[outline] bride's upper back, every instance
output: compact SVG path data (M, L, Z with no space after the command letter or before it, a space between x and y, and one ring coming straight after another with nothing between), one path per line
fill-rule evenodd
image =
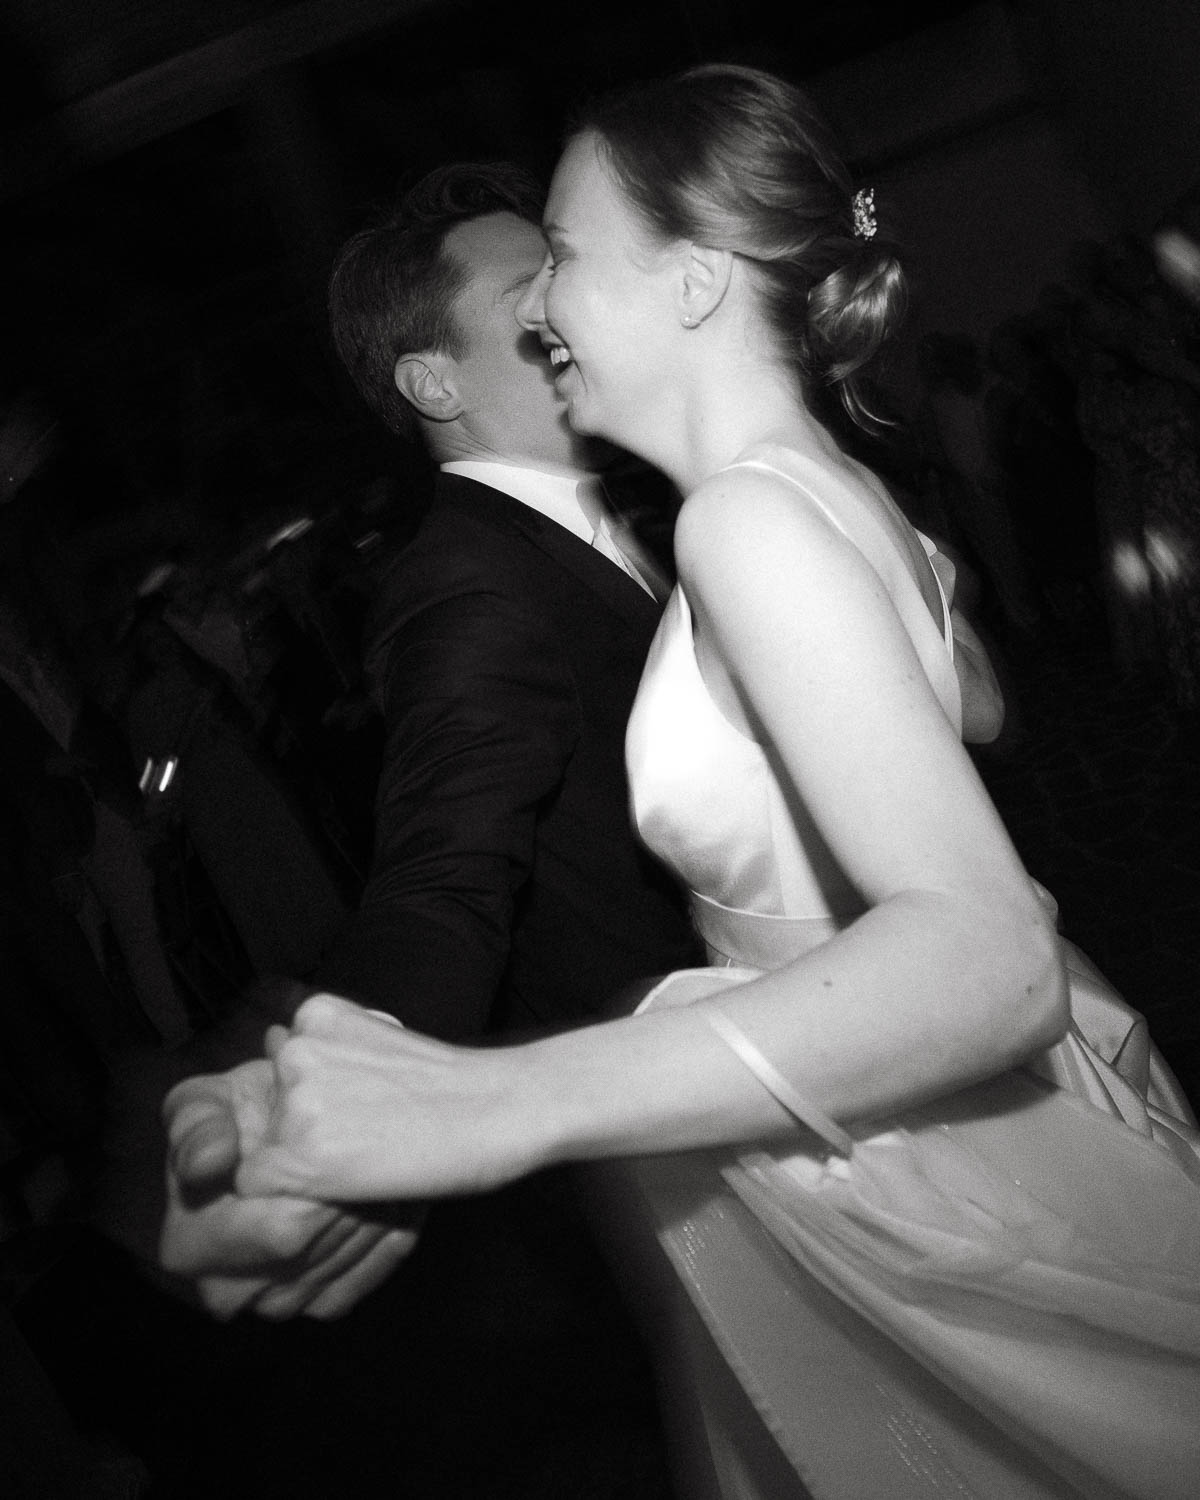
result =
M961 703L953 662L948 603L929 558L931 548L910 524L876 475L832 446L819 452L773 442L754 445L709 481L708 490L722 484L729 489L729 505L739 505L737 477L745 472L773 482L787 511L802 517L805 524L841 537L860 554L884 588L947 718L960 727ZM727 716L747 727L727 683L723 683L718 655L710 649L699 627L697 658L707 685ZM796 588L804 587L803 559L796 550L787 553L793 538L774 534L760 513L756 520L762 531L751 540L761 551L764 567L777 564L780 547L796 568ZM686 567L681 561L681 581L686 585Z

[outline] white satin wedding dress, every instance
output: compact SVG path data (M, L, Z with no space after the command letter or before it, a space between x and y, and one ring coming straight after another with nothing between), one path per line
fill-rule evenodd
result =
M1147 1038L1144 1020L1125 1005L1077 949L1064 943L1072 990L1073 1033L1038 1062L936 1103L853 1129L848 1153L797 1127L796 1149L652 1159L635 1168L663 1247L687 1293L691 1366L722 1497L900 1500L939 1498L1187 1500L1197 1492L1200 1458L1200 1141L1184 1095ZM649 658L626 741L634 811L640 835L686 886L714 968L672 975L648 996L644 1006L690 1003L818 946L859 914L859 906L803 807L776 777L762 749L727 722L708 694L695 658L688 602L675 590ZM868 471L836 473L789 450L757 449L740 461L783 477L807 505L860 549L882 578L944 712L961 725L946 598L939 629L914 578L921 561L902 557L895 520L882 519L875 498L892 505Z

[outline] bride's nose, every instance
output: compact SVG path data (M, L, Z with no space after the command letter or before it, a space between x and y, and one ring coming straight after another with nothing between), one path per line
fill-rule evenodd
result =
M516 310L517 320L522 327L535 333L540 331L545 325L544 301L546 280L544 265L528 286L518 303Z

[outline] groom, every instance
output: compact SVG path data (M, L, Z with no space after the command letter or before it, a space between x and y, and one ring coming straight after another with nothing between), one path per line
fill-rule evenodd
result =
M361 910L316 977L321 986L390 1012L417 1029L451 1040L592 1020L627 986L693 955L678 896L630 834L623 750L625 724L665 591L652 557L608 510L594 468L603 457L570 430L539 344L516 324L516 305L545 254L532 185L501 169L456 167L435 174L414 190L390 226L360 234L343 250L331 282L332 325L339 352L367 401L393 430L418 429L440 470L436 498L414 541L400 552L382 579L366 669L384 709L387 737L377 809L375 861Z
M515 167L462 165L439 170L415 186L388 220L351 238L334 268L329 301L337 351L366 402L395 434L419 436L439 469L434 500L413 540L392 559L379 584L366 668L385 720L386 746L376 809L375 858L361 907L312 980L443 1039L459 1041L579 1023L598 1016L645 977L701 961L676 892L631 834L623 755L624 728L664 592L656 561L608 509L594 470L602 455L570 431L537 339L518 325L515 307L543 258L538 187ZM168 1213L160 1250L166 1268L195 1280L210 1309L224 1316L249 1307L273 1316L341 1314L386 1276L413 1243L415 1232L288 1200L240 1200L227 1187L239 1150L233 1103L251 1074L235 1072L190 1081L170 1097L165 1114L172 1141Z

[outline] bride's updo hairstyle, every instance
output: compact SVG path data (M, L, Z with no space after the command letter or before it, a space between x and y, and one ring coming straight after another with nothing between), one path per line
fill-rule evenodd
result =
M587 103L573 121L572 134L594 133L613 176L652 233L734 252L753 265L767 319L783 356L794 364L807 388L814 379L834 386L852 419L868 429L877 423L864 402L859 374L899 323L906 300L904 274L894 251L869 221L856 235L853 185L828 130L804 94L786 81L753 68L707 64L667 80L633 85Z

